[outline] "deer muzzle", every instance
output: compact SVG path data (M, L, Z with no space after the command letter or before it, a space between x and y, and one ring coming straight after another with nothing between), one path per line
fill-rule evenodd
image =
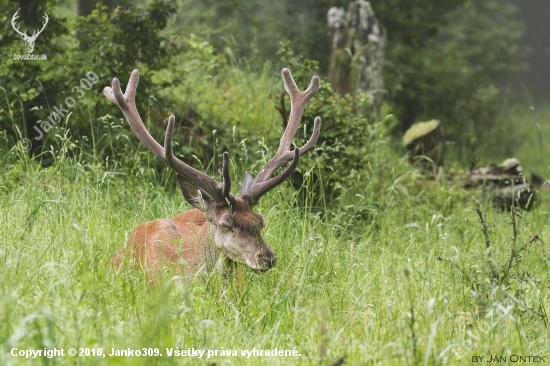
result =
M251 265L251 263L247 263L248 266L255 269L261 271L259 272L264 272L274 267L275 267L277 259L275 254L266 244L263 249L255 253L254 257L255 265Z

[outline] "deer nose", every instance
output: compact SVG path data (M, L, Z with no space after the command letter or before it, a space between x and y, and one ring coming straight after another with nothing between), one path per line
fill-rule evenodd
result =
M274 267L276 263L276 256L274 255L267 255L262 257L259 253L258 256L258 260L259 258L261 262L266 268L267 269Z

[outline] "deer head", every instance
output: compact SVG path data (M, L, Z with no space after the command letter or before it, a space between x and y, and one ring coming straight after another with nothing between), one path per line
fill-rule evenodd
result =
M46 13L44 16L45 22L43 22L43 26L40 31L34 30L31 36L28 35L26 30L23 32L19 31L19 25L16 29L15 22L19 16L18 14L20 9L18 9L12 18L11 23L14 30L23 37L23 39L26 43L27 53L32 53L34 49L35 42L38 36L45 28L47 24L49 19Z
M319 88L319 78L314 76L308 88L303 93L298 89L289 70L285 68L282 72L285 88L291 98L291 108L289 121L281 139L277 152L265 165L255 177L250 172L246 172L239 197L231 193L231 178L229 172L229 153L224 151L222 169L222 182L217 181L202 172L195 169L175 157L173 153L172 140L175 118L172 114L169 119L163 147L149 134L142 121L135 106L135 97L139 76L138 69L132 72L124 95L122 94L119 79L113 78L112 87L105 87L104 92L108 99L119 106L135 134L147 149L165 164L176 172L178 181L184 197L192 206L201 211L206 219L207 233L205 237L201 237L202 230L199 225L193 226L193 232L186 231L190 221L199 222L195 219L189 219L190 214L183 213L171 219L169 224L160 222L155 228L164 227L166 231L174 230L173 238L180 238L185 244L193 240L198 241L201 247L212 245L222 257L230 261L243 263L254 269L262 271L274 266L276 262L276 256L264 240L261 233L264 223L263 217L254 211L254 207L262 196L288 178L297 166L301 155L312 149L318 138L320 130L320 117L315 117L312 137L303 147L290 150L292 140L298 129L306 104ZM275 172L289 162L291 163L278 175L271 177ZM159 237L156 232L148 233L144 236ZM149 253L150 257L158 257L157 253ZM194 257L186 261L200 261Z

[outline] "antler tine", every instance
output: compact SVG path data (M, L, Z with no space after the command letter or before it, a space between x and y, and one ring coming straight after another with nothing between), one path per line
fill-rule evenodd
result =
M108 87L104 88L104 93L107 98L119 106L134 133L147 149L178 174L201 190L205 192L214 199L217 204L222 205L228 204L226 198L223 193L227 192L227 198L231 200L230 187L230 179L226 179L225 176L230 174L226 162L228 158L226 159L224 154L224 183L218 183L216 180L186 164L174 156L172 146L172 137L175 120L174 115L170 116L165 137L165 147L162 147L149 133L139 115L135 102L135 96L139 78L139 72L136 68L131 74L126 90L125 94L122 94L119 80L115 77L112 82L112 88Z
M289 177L296 168L299 162L300 155L300 148L296 148L293 152L293 156L292 163L280 174L266 181L254 183L247 193L244 194L243 198L249 200L253 205L257 204L261 196L280 184Z
M124 95L123 96L118 78L114 78L112 82L112 88L107 87L103 89L107 98L119 106L134 133L147 149L153 153L158 158L168 165L168 163L164 155L164 149L150 134L145 127L137 110L135 103L135 93L139 79L139 72L137 69L132 72Z
M314 120L313 132L311 137L310 138L300 149L300 154L304 154L310 150L316 143L320 134L321 120L321 119L318 115Z
M290 148L291 142L296 133L302 117L306 105L319 88L320 84L319 76L314 75L308 88L303 93L299 90L288 68L283 68L281 73L284 81L285 90L289 93L291 101L291 108L289 120L281 141L278 152L287 152Z
M265 165L260 171L252 183L250 190L255 192L255 200L269 190L273 188L276 184L262 184L262 182L272 182L274 178L268 181L272 174L279 168L286 163L294 159L295 154L303 154L309 151L314 146L318 139L320 132L321 121L320 117L316 117L314 121L313 133L307 143L291 152L290 149L291 143L297 131L307 103L318 90L320 83L319 77L314 75L309 86L305 91L301 92L298 88L289 70L284 67L282 74L286 91L289 93L291 101L291 110L288 124L284 132L278 149L276 153ZM284 173L288 171L288 176L277 180L278 185L291 174L288 168ZM265 191L261 190L268 189Z
M175 122L175 118L172 114L169 119L164 142L164 158L165 163L185 179L189 181L198 188L205 192L214 199L217 204L222 206L227 204L226 198L231 201L231 196L230 192L231 182L229 176L228 162L229 158L227 152L224 153L224 160L223 169L224 183L219 183L207 175L191 167L175 157L173 153L172 142L173 130Z

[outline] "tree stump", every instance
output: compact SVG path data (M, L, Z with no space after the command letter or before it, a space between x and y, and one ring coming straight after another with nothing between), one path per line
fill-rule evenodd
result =
M350 3L347 11L340 7L332 7L328 12L328 25L331 39L330 52L329 79L334 90L341 94L356 94L365 93L371 96L371 103L377 116L378 116L382 102L384 84L383 79L384 51L387 37L385 30L376 18L370 3L364 0L357 0Z
M407 156L411 162L419 164L433 170L437 167L442 167L444 164L444 147L445 145L443 129L440 120L433 120L426 122L420 122L413 125L407 130L403 138L403 143L405 147ZM419 156L424 156L429 159L418 159Z

